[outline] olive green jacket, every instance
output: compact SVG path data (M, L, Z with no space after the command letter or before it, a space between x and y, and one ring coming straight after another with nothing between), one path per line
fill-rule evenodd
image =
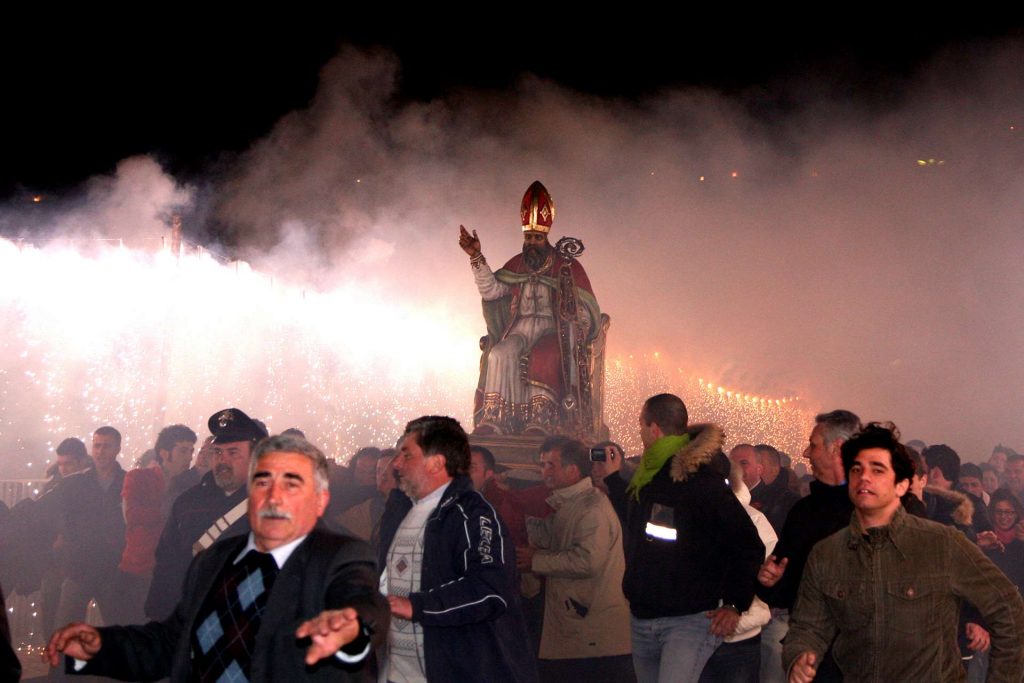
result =
M961 681L966 678L957 643L957 627L961 599L978 607L991 634L989 681L1021 681L1024 674L1024 603L1015 587L979 549L956 529L906 514L900 506L889 525L863 530L854 512L850 526L821 541L812 550L799 589L783 651L783 664L787 673L801 652L813 651L819 663L834 637L833 654L846 682Z

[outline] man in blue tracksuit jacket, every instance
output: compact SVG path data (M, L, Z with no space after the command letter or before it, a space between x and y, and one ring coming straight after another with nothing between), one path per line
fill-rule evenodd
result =
M515 550L498 515L485 498L475 491L467 475L470 458L468 438L457 421L449 417L427 416L408 423L394 467L400 477L400 486L410 499L406 513L387 515L382 525L380 551L381 585L390 603L394 623L389 633L388 680L536 682L536 661L532 655L516 586Z

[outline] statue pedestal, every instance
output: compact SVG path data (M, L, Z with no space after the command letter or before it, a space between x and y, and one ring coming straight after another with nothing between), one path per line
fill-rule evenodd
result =
M539 482L541 478L538 463L540 447L544 440L545 436L525 435L469 435L470 445L477 445L486 447L493 453L497 462L509 468L508 476L519 481L534 482Z

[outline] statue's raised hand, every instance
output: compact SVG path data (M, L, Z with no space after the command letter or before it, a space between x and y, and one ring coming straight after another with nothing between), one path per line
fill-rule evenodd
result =
M471 235L464 226L460 225L459 245L471 258L477 256L481 251L481 243L474 229Z

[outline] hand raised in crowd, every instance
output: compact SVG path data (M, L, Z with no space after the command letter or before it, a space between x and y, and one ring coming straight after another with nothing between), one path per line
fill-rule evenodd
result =
M816 655L812 652L808 651L801 654L795 661L791 667L789 672L788 679L789 683L809 683L816 677Z
M516 560L517 568L521 571L531 571L532 567L532 560L536 549L531 546L516 546Z
M312 665L324 658L332 656L343 646L353 641L359 636L360 630L357 611L351 607L338 610L327 610L300 625L296 631L296 638L303 638L308 637L313 641L306 654L305 661L306 665Z
M56 631L52 636L41 657L43 661L48 663L52 667L58 666L60 653L80 660L89 660L101 649L102 641L99 631L94 627L84 623L72 623Z
M965 631L968 641L968 647L971 651L978 652L984 652L988 650L990 646L990 633L984 628L977 623L967 622Z
M411 620L413 611L411 602L408 598L389 595L387 598L392 615L407 620Z
M984 531L977 534L976 543L981 549L986 550L996 549L1000 552L1005 552L1005 545L1001 542L993 531Z
M782 577L788 562L788 558L782 558L781 562L777 561L776 555L771 555L765 560L760 569L757 576L759 582L766 587L773 587Z
M740 616L738 610L732 606L724 606L712 611L704 613L711 619L710 629L711 633L719 637L723 637L731 635L735 632Z
M481 251L481 243L474 229L471 236L464 226L460 225L460 230L459 243L461 248L471 257L477 256Z

